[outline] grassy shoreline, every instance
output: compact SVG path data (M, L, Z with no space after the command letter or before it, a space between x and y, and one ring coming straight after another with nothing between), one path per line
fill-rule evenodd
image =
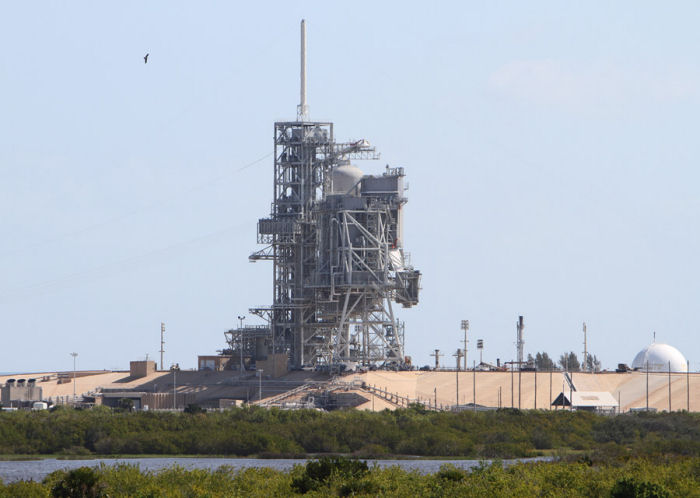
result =
M42 482L22 481L0 484L0 497L35 496L165 496L202 496L217 497L240 496L290 496L301 494L312 496L416 496L432 497L453 496L514 496L518 497L541 496L609 496L613 497L646 496L650 497L695 496L700 488L700 457L650 459L637 457L631 459L596 461L577 459L565 462L531 462L506 466L498 462L465 471L449 464L441 466L439 471L429 474L403 470L397 467L381 468L353 460L328 458L314 461L283 471L266 468L235 469L224 466L215 470L187 469L175 466L155 471L145 471L128 463L114 466L82 467L68 471L60 470L49 474Z

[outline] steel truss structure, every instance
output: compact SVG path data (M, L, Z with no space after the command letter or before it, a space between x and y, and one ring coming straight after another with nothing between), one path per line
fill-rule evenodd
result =
M404 364L403 327L393 315L392 300L409 307L417 302L420 273L405 264L401 240L401 206L407 201L403 196L403 168L388 169L381 177L363 176L352 194L334 191L334 173L351 159L378 159L379 154L365 141L338 144L333 140L333 123L296 121L275 123L274 199L271 216L258 221L258 241L268 247L251 255L251 260L273 260L273 305L269 308L257 308L250 311L269 320L274 353L289 353L292 367L357 362L364 365L379 364Z
M268 353L288 355L292 369L312 365L329 366L352 363L398 367L404 364L404 327L394 316L392 301L407 307L417 304L421 273L407 263L402 244L402 207L405 203L403 168L388 168L381 176L366 175L350 164L351 160L379 159L379 154L365 140L343 143L335 142L332 122L309 122L306 101L305 23L301 23L301 92L296 121L278 122L274 124L274 180L271 216L258 220L258 242L266 246L250 256L250 261L267 260L273 261L273 304L269 307L251 308L251 312L265 320L267 335L263 340L260 335L264 329L232 331L226 338L235 359L236 349L260 359ZM251 351L253 344L259 351Z

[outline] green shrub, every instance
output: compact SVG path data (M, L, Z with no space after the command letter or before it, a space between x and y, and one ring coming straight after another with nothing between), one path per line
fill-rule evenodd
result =
M334 477L344 480L354 480L366 474L369 470L366 462L342 457L324 457L320 459L308 462L302 475L296 478L292 482L292 488L298 492L303 493L318 489L322 486L327 484Z
M666 498L672 496L663 486L659 484L637 479L632 477L623 477L616 482L611 492L611 498Z
M446 464L441 466L436 476L440 479L451 481L463 481L467 477L467 473L463 470L458 468L451 464Z
M184 408L184 413L193 414L206 413L206 409L202 408L200 405L191 403Z
M95 498L105 496L103 492L103 487L97 474L92 468L86 467L80 467L66 473L64 477L56 482L51 490L51 496L58 498Z

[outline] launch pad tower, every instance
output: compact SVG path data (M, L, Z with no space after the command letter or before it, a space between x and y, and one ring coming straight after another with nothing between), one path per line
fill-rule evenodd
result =
M271 260L273 264L273 304L268 307L250 309L252 313L263 318L269 325L266 333L247 334L249 327L227 332L227 336L234 359L240 350L260 358L264 353L287 354L291 368L317 365L357 364L367 366L401 367L405 364L403 324L396 319L392 306L394 302L409 307L417 304L421 273L411 266L403 249L404 169L387 167L382 175L366 175L350 161L379 159L379 154L367 141L335 142L333 123L309 121L306 100L306 62L305 21L301 23L301 97L296 121L278 122L274 124L274 196L270 217L258 220L257 239L265 248L250 255L250 261ZM253 352L253 343L259 351Z

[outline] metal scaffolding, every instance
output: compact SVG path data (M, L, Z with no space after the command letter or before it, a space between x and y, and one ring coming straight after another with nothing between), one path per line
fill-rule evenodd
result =
M258 221L258 242L266 246L249 257L251 261L268 260L273 261L273 305L249 310L269 322L269 347L271 352L288 354L292 368L314 365L332 365L352 363L398 367L404 364L404 326L393 316L392 301L407 307L417 304L421 273L407 263L402 244L402 207L405 203L403 168L387 168L382 175L364 175L350 160L380 159L376 150L365 140L342 143L335 143L332 123L305 121L308 115L303 78L305 57L304 26L302 22L302 100L297 121L277 122L274 126L274 188L271 215Z

